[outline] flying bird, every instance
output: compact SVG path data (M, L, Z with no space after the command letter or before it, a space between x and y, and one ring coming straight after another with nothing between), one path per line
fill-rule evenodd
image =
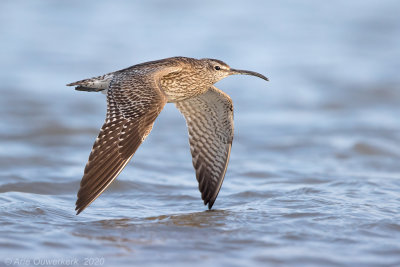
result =
M222 184L227 169L233 137L233 105L229 96L214 86L215 83L228 76L237 74L252 75L268 81L268 78L256 72L231 68L225 63L216 59L198 59L183 57L174 57L154 61L146 62L100 76L71 83L66 86L75 86L75 90L94 92L103 91L107 96L107 113L105 121L94 144L84 171L77 196L76 207L77 215L88 206L107 188L123 169L150 132L157 117L166 103L173 103L183 115L187 123L192 160L203 201L211 209L216 199Z

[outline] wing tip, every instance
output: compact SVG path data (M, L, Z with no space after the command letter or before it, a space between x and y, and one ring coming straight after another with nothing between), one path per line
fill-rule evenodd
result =
M78 203L79 199L78 200L76 204L75 211L76 211L76 215L78 215L89 205L83 205L80 203Z
M204 205L207 205L208 203L208 210L211 210L215 202L216 198L215 196L214 198L206 199L204 199Z
M78 192L78 196L77 200L75 204L75 207L76 215L78 215L88 207L96 198L92 199L93 200L87 201L90 200L84 197L80 196L81 188Z

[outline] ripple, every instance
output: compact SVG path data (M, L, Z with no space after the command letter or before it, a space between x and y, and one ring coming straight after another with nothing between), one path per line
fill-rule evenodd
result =
M319 217L325 215L325 214L317 212L298 212L296 213L292 213L283 215L283 217L290 218L314 218Z
M392 151L388 150L383 147L380 147L374 144L360 142L355 144L354 145L352 149L356 152L362 155L371 156L389 156L393 157L394 156L398 157L398 153L393 153Z
M74 182L64 183L42 182L22 182L0 185L0 193L15 192L19 192L39 194L48 195L53 195L74 193L79 187L79 182Z
M272 198L278 195L278 193L277 192L269 191L268 192L262 191L243 191L241 192L229 195L229 197L239 199L243 199L250 200L256 198L261 198L263 199Z

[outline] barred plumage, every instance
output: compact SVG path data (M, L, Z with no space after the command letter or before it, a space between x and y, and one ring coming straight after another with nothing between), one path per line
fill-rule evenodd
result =
M265 76L255 72L231 69L228 65L221 61L213 59L197 59L181 57L174 57L140 64L118 71L101 76L72 83L67 86L76 86L76 90L87 91L107 91L107 116L104 124L95 142L84 172L76 204L77 215L81 212L101 194L118 175L130 160L137 149L150 132L155 120L167 102L174 102L185 118L188 126L190 146L197 178L204 202L211 209L221 187L227 167L233 138L233 106L230 97L212 85L218 81L230 75L239 74L253 75L268 80Z

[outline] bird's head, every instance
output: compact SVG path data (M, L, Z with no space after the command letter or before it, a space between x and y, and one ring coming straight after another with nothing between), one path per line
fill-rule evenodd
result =
M251 71L234 69L222 61L215 59L211 59L205 58L207 59L200 59L205 63L208 70L212 75L214 79L213 78L213 83L215 83L231 75L250 75L258 77L267 81L269 81L269 79L263 75L259 73Z

